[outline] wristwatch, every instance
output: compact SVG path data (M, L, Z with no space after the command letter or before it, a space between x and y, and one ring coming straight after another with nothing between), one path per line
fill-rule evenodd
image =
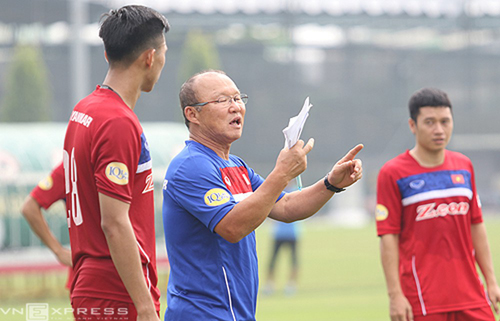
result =
M339 188L334 186L329 183L328 178L328 174L325 176L324 183L327 189L336 193L338 193L346 190L344 189L346 188Z

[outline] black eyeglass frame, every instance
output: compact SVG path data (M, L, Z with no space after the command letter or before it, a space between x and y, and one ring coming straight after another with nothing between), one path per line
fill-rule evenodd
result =
M247 94L243 94L241 93L232 97L228 96L224 96L216 100L212 101L194 104L193 104L189 106L196 107L201 107L211 103L217 103L219 104L223 102L218 101L224 97L231 99L229 100L230 102L228 106L230 105L233 100L236 104L238 104L240 103L235 100L235 97L240 96L241 101L244 105L245 104L248 102L248 98L249 98Z

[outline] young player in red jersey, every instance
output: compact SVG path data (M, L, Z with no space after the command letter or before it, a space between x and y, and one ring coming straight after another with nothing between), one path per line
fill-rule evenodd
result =
M381 257L389 296L391 320L449 321L454 320L466 321L495 320L489 304L499 313L500 292L494 272L479 200L476 191L474 172L472 164L466 156L445 149L451 137L453 129L453 120L450 101L445 93L437 89L425 88L414 93L409 102L410 116L409 123L410 129L415 136L416 143L414 148L387 162L380 171L377 184L377 206L376 210L377 230L381 240ZM482 271L487 287L485 291L476 269L476 262Z
M71 254L70 249L64 248L51 231L42 213L41 208L47 210L56 202L60 200L65 200L64 179L64 172L62 162L44 179L36 186L26 198L23 204L21 211L33 231L42 241L55 255L60 263L69 267L68 278L66 286L69 290L72 281Z
M159 78L164 65L167 48L164 33L170 29L167 20L155 10L142 6L133 5L110 11L102 22L99 35L103 40L109 69L102 85L76 105L70 117L64 144L64 162L69 228L75 279L71 291L72 304L76 320L158 320L160 292L157 286L152 167L148 144L134 109L141 92L150 92Z

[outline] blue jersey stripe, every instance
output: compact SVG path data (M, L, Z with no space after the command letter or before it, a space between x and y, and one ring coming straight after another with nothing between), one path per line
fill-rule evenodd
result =
M402 201L403 205L407 205L429 199L453 196L465 196L471 199L472 197L472 193L471 174L465 170L448 170L444 171L439 171L423 173L402 178L397 181L398 186L402 197Z
M137 172L135 173L140 173L152 168L152 162L150 154L149 146L145 135L143 132L141 135L141 152L139 160Z

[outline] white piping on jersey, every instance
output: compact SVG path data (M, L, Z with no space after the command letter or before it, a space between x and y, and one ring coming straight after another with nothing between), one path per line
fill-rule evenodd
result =
M478 274L478 278L477 276L479 283L480 283L484 293L485 298L488 303L489 306L492 306L493 304L489 298L489 296L487 292L487 289L484 287L481 277L480 278Z
M448 197L460 196L464 196L471 200L472 198L472 190L468 188L452 188L441 190L435 190L421 193L402 199L402 205L405 206L432 199Z
M231 296L230 289L227 277L226 271L223 265L222 268L224 276L227 289L229 301L229 304L230 310L232 314L233 320L236 321L235 315L233 309Z
M486 289L483 285L482 281L480 277L478 277L478 278L483 289L484 295L489 306L492 306L493 304L489 298L489 296Z
M412 270L417 288L419 300L420 302L423 315L426 316L426 310L425 305L422 294L419 279L416 271L415 262L415 256L412 256Z
M136 174L141 173L152 168L152 160L150 160L147 162L139 165L137 169Z
M491 306L493 305L491 301L487 292L487 289L484 287L483 282L480 276L478 274L477 278L483 290L485 298L489 305ZM475 257L475 249L473 249L472 252L472 256Z
M246 192L248 193L233 194L233 198L234 198L236 202L239 202L245 199L252 194L254 193L252 192Z
M151 262L149 257L141 246L137 240L136 242L139 248L142 253L146 258L147 259L146 268L146 277L148 285L148 290L151 291L152 283L150 279L149 271L149 267L150 263Z

